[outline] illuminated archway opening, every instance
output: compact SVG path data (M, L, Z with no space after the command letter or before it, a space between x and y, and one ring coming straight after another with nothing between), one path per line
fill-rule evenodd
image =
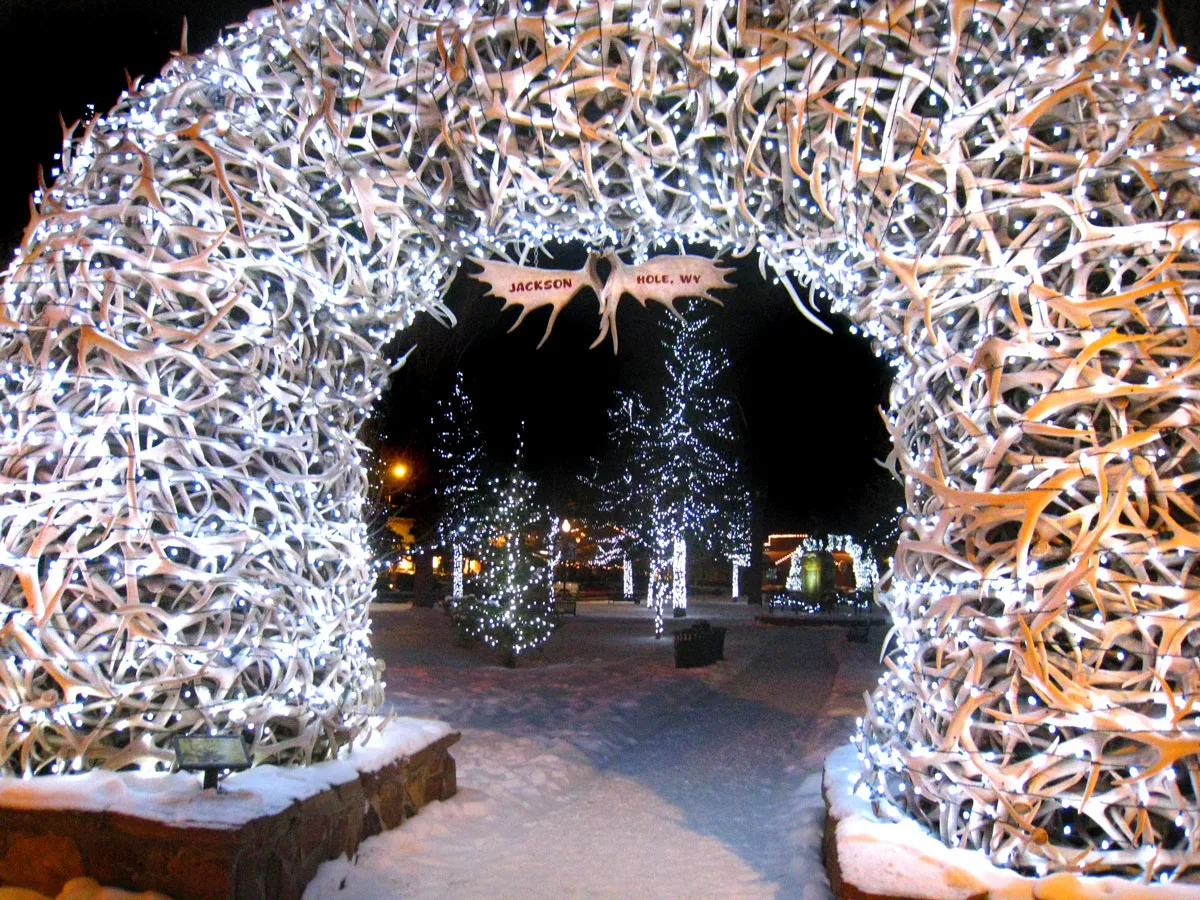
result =
M888 419L909 504L887 601L897 622L895 664L868 709L862 745L868 783L952 844L982 848L1004 865L1176 876L1197 865L1197 572L1197 174L1200 170L1191 66L1163 34L1136 33L1092 0L1030 4L939 0L472 4L310 0L259 14L201 57L184 57L75 136L4 280L0 329L4 656L0 663L0 758L9 772L167 764L171 735L205 729L245 731L261 760L305 761L345 749L380 704L379 669L369 652L357 429L386 375L378 348L420 308L438 313L442 288L460 260L571 240L636 262L686 239L731 254L757 248L772 271L834 286L833 309L851 315L898 368Z

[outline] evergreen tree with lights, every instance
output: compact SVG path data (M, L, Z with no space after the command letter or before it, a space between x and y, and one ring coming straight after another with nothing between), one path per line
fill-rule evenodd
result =
M483 461L482 438L475 424L472 403L465 389L463 373L458 372L450 397L438 402L440 424L434 448L439 467L439 496L441 503L441 512L434 533L440 545L450 550L452 562L452 596L463 595L463 552L477 544L477 521L480 510L481 484L483 477Z
M487 503L479 522L479 549L482 572L478 596L455 597L451 617L465 640L479 640L503 652L506 665L514 665L519 654L538 646L550 637L554 627L546 561L537 551L554 537L547 533L547 516L535 500L535 485L515 465L509 475L491 479L486 486Z

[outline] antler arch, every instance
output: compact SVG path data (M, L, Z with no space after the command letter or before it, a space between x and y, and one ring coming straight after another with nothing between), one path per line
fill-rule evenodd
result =
M357 427L388 372L378 349L420 309L445 316L440 293L461 258L565 240L638 258L683 240L734 253L756 248L773 271L819 281L899 367L888 418L909 505L892 580L899 647L864 725L868 781L951 843L981 847L1007 865L1182 874L1197 864L1196 577L1196 176L1200 168L1191 66L1163 34L1136 34L1104 4L909 0L562 2L498 5L311 0L257 14L204 55L182 58L67 143L62 175L45 190L3 285L0 533L7 655L0 663L0 756L10 771L165 763L171 735L206 728L245 728L260 760L301 761L336 753L362 731L380 702L379 670L368 649Z

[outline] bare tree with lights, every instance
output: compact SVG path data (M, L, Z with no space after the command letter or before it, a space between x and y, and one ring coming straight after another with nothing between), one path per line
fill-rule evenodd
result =
M752 495L745 481L743 464L740 457L734 457L732 461L737 467L731 476L732 487L724 505L724 528L717 533L717 549L729 562L731 574L731 595L735 600L741 596L740 569L750 566L752 547Z
M635 555L649 554L651 572L658 562L653 553L652 524L655 519L655 498L652 491L644 490L654 466L650 464L658 449L658 437L651 424L649 410L640 391L617 391L615 405L609 409L609 425L604 456L594 465L592 474L584 480L592 493L597 511L615 531L613 536L605 542L604 550L607 557L623 559L623 594L632 596L632 560Z
M599 510L620 528L626 543L645 552L649 560L648 604L656 608L656 631L662 632L662 611L668 602L676 615L686 614L688 542L721 552L733 560L743 559L749 551L749 493L745 486L741 463L734 452L737 446L733 403L723 391L729 360L707 340L704 318L682 319L665 339L664 384L641 391L620 391L610 417L606 464L598 469Z
M737 454L738 444L734 404L727 391L729 357L718 348L706 315L692 311L691 315L680 319L666 341L665 379L657 436L660 452L652 459L650 484L660 506L659 516L669 536L672 559L671 605L676 616L685 614L687 605L687 548L689 544L741 555L748 547L749 521L749 495Z
M450 396L438 402L440 422L433 452L438 461L438 495L441 502L440 515L434 530L438 541L451 552L452 584L451 592L454 597L464 594L463 577L464 551L477 545L477 529L483 474L483 451L482 438L475 423L473 405L465 389L464 374L458 372Z
M670 602L672 579L672 538L663 491L663 481L670 468L671 453L661 427L661 411L653 408L647 398L650 391L617 391L617 403L609 410L609 429L605 456L589 483L597 493L597 509L617 530L617 536L609 550L613 557L620 553L623 564L623 594L632 596L632 556L645 554L648 568L646 606L655 610L655 634L663 633L663 608Z

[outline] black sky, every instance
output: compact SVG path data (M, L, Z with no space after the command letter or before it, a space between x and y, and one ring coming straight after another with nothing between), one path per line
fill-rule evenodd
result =
M590 458L603 451L607 410L616 388L652 390L663 381L664 358L661 343L672 317L662 308L644 308L626 297L617 318L621 352L614 356L610 343L588 350L598 331L597 303L584 294L561 315L549 340L538 350L548 313L532 313L516 332L506 333L518 313L501 311L500 301L482 296L486 288L460 273L447 298L460 322L452 332L424 317L397 341L396 352L414 348L377 414L380 427L418 463L432 439L430 424L436 399L447 394L455 373L461 369L494 458L507 458L523 422L525 463L548 488L557 480L560 492L573 475L588 471ZM689 303L688 315L705 314L713 320L710 327L723 338L730 369L729 387L744 418L747 458L754 482L766 490L768 525L773 528L866 529L868 504L876 512L894 510L899 495L890 478L873 460L887 454L889 444L876 408L885 401L891 373L860 338L850 335L847 322L828 318L835 336L828 336L803 319L781 287L765 284L750 258L737 265L734 290L722 292L723 305ZM573 267L575 256L542 264Z
M887 440L876 409L886 398L888 372L844 323L830 318L836 334L828 337L803 320L782 291L761 282L752 264L742 264L735 276L738 286L714 312L737 376L734 391L747 417L750 471L767 491L770 527L863 528L863 510L894 506L896 491L872 460L887 453ZM511 336L503 333L515 316L461 275L448 298L461 323L449 333L426 317L399 341L396 349L417 345L378 413L379 428L417 457L428 444L428 424L436 397L446 392L455 372L461 367L480 414L489 448L497 455L509 453L518 422L526 421L526 459L547 484L585 468L587 459L601 448L611 390L656 378L662 309L644 309L627 299L619 317L622 353L615 359L609 346L588 350L597 328L595 301L581 299L561 317L555 333L541 350L535 350L545 319L536 315ZM0 180L0 252L6 260L28 217L28 200L39 164L49 169L60 142L59 116L69 122L86 115L88 103L106 111L126 86L126 72L153 76L180 45L183 17L188 19L190 48L210 46L223 26L237 22L263 3L240 0L0 0L0 79L8 88L4 106L5 177ZM1166 7L1181 42L1200 47L1200 0L1167 0ZM1153 9L1156 0L1123 0L1128 13Z

